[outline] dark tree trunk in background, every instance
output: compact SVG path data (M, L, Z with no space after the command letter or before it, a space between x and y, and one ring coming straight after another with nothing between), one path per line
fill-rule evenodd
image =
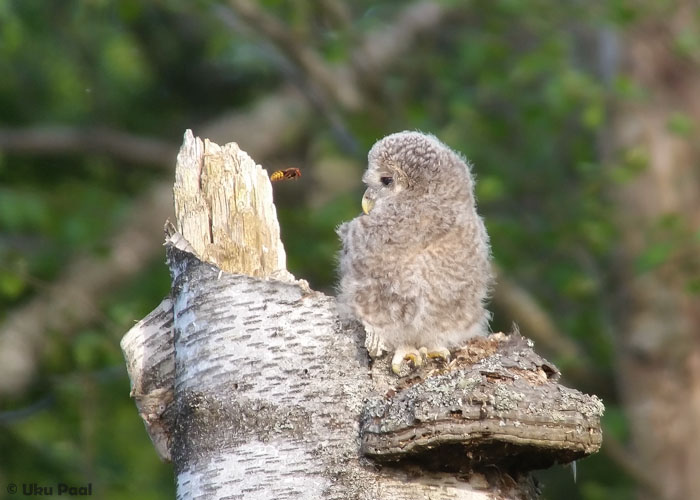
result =
M700 150L697 139L700 123L700 51L684 53L679 42L698 33L697 3L678 2L672 15L652 15L638 21L620 38L621 72L642 89L642 96L619 99L616 108L608 161L618 172L629 172L630 178L611 183L620 235L619 261L622 287L619 306L618 366L621 392L630 422L633 446L641 467L657 485L656 492L641 491L639 498L700 499L700 297L693 287L692 275L698 276L698 229L700 225Z

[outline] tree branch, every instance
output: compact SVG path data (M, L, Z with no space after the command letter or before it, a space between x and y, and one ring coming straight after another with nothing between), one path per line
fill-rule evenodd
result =
M238 14L241 18L258 32L263 35L283 54L300 67L310 80L319 86L322 92L330 97L344 108L351 110L356 110L361 107L363 99L358 92L358 88L351 79L352 74L343 78L307 43L302 42L288 29L286 25L260 8L256 3L249 0L229 0L229 4Z
M434 30L444 22L449 17L450 9L437 2L416 2L404 8L393 22L367 34L358 47L351 55L351 64L342 70L354 75L353 82L375 81L386 71L385 66L389 63L402 57L406 52L408 48L414 46L418 38Z
M174 156L178 146L159 139L145 137L107 128L83 129L60 126L37 126L25 128L0 128L0 150L15 153L48 154L95 153L105 154L117 159L159 169L171 169Z

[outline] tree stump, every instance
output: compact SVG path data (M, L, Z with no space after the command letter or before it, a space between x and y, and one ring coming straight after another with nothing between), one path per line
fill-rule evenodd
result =
M538 491L528 471L574 460L598 451L601 443L600 418L604 409L599 399L559 385L557 368L533 352L531 343L518 334L497 334L473 341L459 351L448 366L430 363L405 378L394 377L385 358L369 361L362 326L339 320L334 298L312 291L306 282L288 274L268 174L233 143L222 147L196 138L188 131L178 158L175 188L176 226L166 225L166 251L173 282L170 296L125 335L122 342L136 405L160 457L174 463L178 498L313 499L483 499L538 498Z

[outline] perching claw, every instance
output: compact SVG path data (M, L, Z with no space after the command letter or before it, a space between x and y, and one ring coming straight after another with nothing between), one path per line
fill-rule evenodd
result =
M422 348L422 350L425 349L427 358L432 359L442 359L445 363L449 363L451 354L448 348L442 347L432 347L430 348Z
M414 368L421 366L423 361L421 353L413 347L401 346L396 351L392 359L392 370L396 375L400 375L402 365L404 361L412 361Z

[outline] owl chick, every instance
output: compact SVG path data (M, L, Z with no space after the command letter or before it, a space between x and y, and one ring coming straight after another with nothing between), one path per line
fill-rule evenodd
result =
M358 319L364 324L369 337L373 335L380 345L371 355L376 356L384 349L394 352L391 369L398 374L404 361L411 360L415 367L421 363L421 349L430 357L449 359L450 348L461 346L472 336L486 335L490 316L484 305L493 277L490 261L489 239L482 220L476 212L473 177L464 159L432 135L406 131L390 135L377 142L368 153L368 168L362 178L367 187L362 200L363 215L341 225L337 230L343 244L339 259L340 277L338 299L341 314Z

